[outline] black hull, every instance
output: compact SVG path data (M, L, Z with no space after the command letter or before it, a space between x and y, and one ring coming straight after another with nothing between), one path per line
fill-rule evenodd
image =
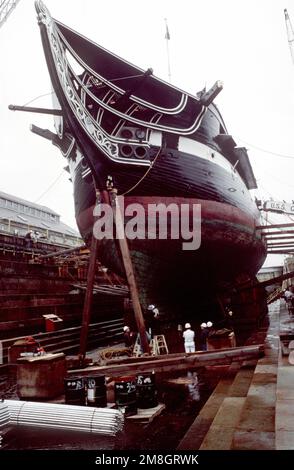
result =
M207 200L229 204L240 209L255 219L259 224L259 212L244 183L237 173L231 172L210 161L188 154L177 152L168 148L158 159L151 171L144 177L144 170L135 168L124 170L120 165L117 169L114 165L105 164L103 172L107 175L113 175L114 185L118 190L119 194L142 196L167 197L183 197ZM70 166L74 187L75 208L77 216L86 209L95 203L95 193L91 173L83 179L83 173L85 169L85 163L83 159L80 163L72 162ZM83 235L83 227L79 227ZM136 186L142 177L140 184ZM130 191L135 186L137 187Z
M37 6L43 46L58 108L62 109L62 118L56 118L57 136L53 140L67 159L74 187L75 212L80 231L86 242L90 239L93 227L93 209L95 202L95 188L104 191L110 178L119 195L124 195L127 205L135 201L144 205L151 201L156 204L161 202L181 204L186 202L200 204L202 209L202 242L199 249L188 253L180 249L180 241L168 240L134 240L129 242L131 255L136 273L143 306L156 301L170 314L194 316L187 313L191 300L196 297L209 304L216 303L220 290L254 277L266 257L266 247L255 227L259 224L259 211L249 192L256 184L246 149L238 147L227 131L220 113L212 101L222 87L218 84L210 90L193 96L152 76L151 70L145 72L121 59L52 18L42 3L38 1ZM99 245L99 255L104 263L119 273L123 271L115 240L102 240ZM68 55L82 67L82 72L75 72Z

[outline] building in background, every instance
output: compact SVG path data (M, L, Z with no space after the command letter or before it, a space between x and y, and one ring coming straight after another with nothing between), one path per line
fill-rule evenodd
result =
M0 233L21 236L25 236L29 231L38 232L40 239L50 243L73 247L83 244L78 232L74 229L60 221L60 215L48 207L27 201L17 197L0 191Z
M257 276L258 281L261 282L267 281L274 278L278 277L282 275L284 270L282 265L276 265L278 266L273 266L263 267L258 271ZM277 289L277 288L282 286L282 281L273 284L266 287L267 292L270 293Z

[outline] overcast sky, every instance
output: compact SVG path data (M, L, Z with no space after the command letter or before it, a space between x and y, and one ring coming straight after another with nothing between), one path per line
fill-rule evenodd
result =
M152 67L155 75L167 79L167 62L164 18L168 19L172 83L193 93L221 79L224 83L224 89L216 100L229 131L239 145L244 145L250 150L249 155L259 186L259 196L265 198L272 197L289 201L294 200L294 69L288 45L283 11L286 7L294 25L294 3L287 0L183 0L176 2L161 0L150 0L146 2L135 0L109 0L105 2L94 0L46 0L46 4L53 16L117 54L143 68ZM0 81L0 113L1 131L0 146L1 164L0 189L20 197L46 205L60 213L64 222L75 226L71 183L67 180L69 175L61 169L67 164L57 149L47 141L30 133L29 126L32 122L41 127L53 129L52 117L7 111L10 103L22 105L51 91L48 73L43 53L33 0L21 0L0 31L1 72ZM34 101L33 106L51 106L51 99L49 95ZM270 265L281 260L277 257L271 257ZM286 155L292 158L281 158L278 154ZM261 151L257 148L271 152L276 155Z

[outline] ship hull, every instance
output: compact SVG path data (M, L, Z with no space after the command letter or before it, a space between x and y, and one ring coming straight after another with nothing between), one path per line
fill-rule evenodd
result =
M56 107L62 116L55 119L57 134L52 141L59 147L66 158L73 183L76 219L83 238L90 242L94 223L93 214L97 190L104 193L107 187L114 187L120 196L124 196L124 205L127 210L135 203L148 213L148 205L173 205L175 213L172 217L181 224L183 220L181 209L183 205L188 206L188 215L192 220L193 206L201 208L201 234L199 246L192 250L183 250L183 239L171 237L172 228L169 224L167 238L130 237L128 241L143 307L155 302L169 317L204 318L203 305L218 304L219 314L224 315L220 292L253 278L265 259L266 247L257 230L260 215L256 203L252 200L249 190L257 187L246 149L238 147L227 131L222 118L213 100L222 87L218 83L210 90L193 96L153 76L151 70L143 71L113 54L52 18L44 5L38 0L37 9L44 50L55 95ZM101 261L120 275L124 273L116 239L100 239L98 253ZM254 311L253 315L258 316L260 312ZM155 232L160 231L155 223Z
M215 192L215 200L211 200L210 185L200 181L199 185L203 198L199 197L156 195L126 195L123 200L125 213L131 205L139 205L145 214L142 226L147 223L148 208L152 205L162 204L166 207L174 206L174 215L180 226L181 220L181 206L189 206L189 220L192 220L193 206L201 207L201 223L200 246L194 250L183 250L183 239L175 240L170 238L171 233L170 222L167 227L168 239L148 240L147 231L144 239L136 238L128 242L140 294L141 303L145 308L150 302L159 304L162 311L168 312L169 317L183 317L183 306L185 306L185 315L191 317L199 315L198 309L191 313L191 307L196 298L198 306L202 304L203 309L209 309L215 302L217 292L221 292L226 287L254 277L266 257L266 247L255 227L259 222L259 214L251 200L241 210L237 205L236 199L232 205L232 193L223 189L224 178L216 178L220 186ZM78 164L73 175L77 223L84 240L90 240L94 222L93 212L95 204L95 193L93 185L89 179L81 177L82 167ZM122 265L117 240L99 240L98 256L101 262L120 275L124 275L124 269ZM162 183L161 193L168 193L168 184ZM194 185L196 173L201 174L201 166L198 172L194 157ZM230 202L222 202L226 196ZM131 219L126 217L125 224ZM238 196L237 190L233 195Z
M140 179L140 174L133 171L128 173L118 169L113 173L121 194L127 191L123 201L125 210L134 203L144 208L144 214L148 214L148 206L162 204L166 207L177 206L175 217L181 217L181 206L189 205L189 220L192 220L193 205L201 208L201 245L195 250L183 250L183 239L176 240L170 239L170 224L168 228L168 238L152 240L147 238L128 240L131 257L135 271L142 307L146 308L149 303L156 303L169 318L181 319L184 311L187 318L192 320L198 317L206 318L208 311L211 318L222 316L217 297L224 289L253 278L263 263L266 256L266 246L255 226L259 224L259 212L242 180L230 170L226 170L218 164L197 156L182 153L171 162L163 156L152 169L141 184L128 194L128 189ZM70 163L73 184L77 224L84 239L90 241L94 222L95 192L92 178L87 176L83 179L83 159ZM102 263L118 274L125 275L117 240L99 240L98 256ZM197 309L192 307L197 298ZM130 220L126 216L125 225ZM114 169L108 166L109 173ZM147 218L141 223L146 225ZM257 317L260 313L254 312ZM230 190L233 186L235 191Z
M226 166L222 164L225 159L222 157L220 162L214 162L218 154L209 147L202 144L198 144L201 150L205 149L209 156L212 152L214 157L207 158L200 154L190 154L167 148L158 158L151 170L147 173L139 167L126 168L103 160L100 155L95 155L102 169L98 167L91 173L83 155L78 151L78 158L68 161L74 186L74 194L76 214L79 218L79 227L84 235L87 230L80 222L80 214L87 208L95 203L95 194L93 182L96 178L107 180L107 176L111 176L114 186L120 195L145 197L150 196L158 198L170 197L197 198L195 199L224 203L239 209L253 219L258 226L260 214L249 192L239 174L231 166L228 161Z

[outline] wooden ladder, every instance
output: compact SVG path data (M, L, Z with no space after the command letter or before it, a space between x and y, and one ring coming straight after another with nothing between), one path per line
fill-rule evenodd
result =
M279 298L281 297L282 291L283 291L281 287L279 287L276 289L267 296L267 304L269 304L273 302Z
M169 353L165 338L165 336L163 335L155 335L150 344L151 348L151 354L154 355L168 354Z

